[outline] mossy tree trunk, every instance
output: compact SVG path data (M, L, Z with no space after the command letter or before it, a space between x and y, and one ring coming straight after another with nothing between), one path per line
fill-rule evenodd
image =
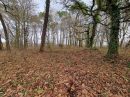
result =
M110 11L111 22L111 26L110 37L110 41L109 42L107 55L109 58L113 58L117 56L118 56L119 41L118 35L119 35L120 21L120 11L118 5L116 3L112 3L110 6L109 13Z

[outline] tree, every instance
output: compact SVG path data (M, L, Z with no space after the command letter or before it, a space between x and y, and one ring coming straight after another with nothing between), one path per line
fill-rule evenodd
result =
M40 52L43 52L44 51L45 41L46 34L48 22L49 15L50 1L51 0L46 0L46 8L44 20L43 29L42 33L41 40Z
M1 33L0 36L0 50L4 49L3 48L3 46L1 38Z
M93 0L91 8L90 8L83 2L76 0L74 0L74 4L72 5L71 5L70 9L74 11L74 10L78 10L79 11L85 16L89 15L87 16L92 17L92 24L91 22L92 26L91 37L90 34L89 30L87 31L86 40L87 44L86 42L87 46L86 44L87 47L92 48L93 46L94 40L96 33L97 26L99 22L99 16L100 10L97 8L96 10L95 7L96 3L95 0ZM87 36L88 34L89 36L90 37ZM88 38L90 39L87 39Z
M6 17L5 23L9 24L7 25L8 29L6 30L10 29L9 33L8 33L11 39L11 43L16 45L14 46L17 48L27 48L28 44L29 32L30 28L29 30L30 24L28 23L32 23L30 21L32 14L34 10L34 5L35 7L33 0L6 0L8 1L4 0L1 0L0 5L3 5L3 7L1 7L2 11L1 13L4 13Z
M120 27L121 13L122 15L121 11L125 9L130 8L130 4L128 2L127 4L129 5L124 5L123 7L121 6L122 2L119 0L97 0L98 8L102 11L106 12L110 17L110 23L111 21L110 26L111 26L110 31L110 37L109 41L110 39L108 46L107 57L112 58L116 57L117 55L118 57L119 42L119 37L118 39Z
M4 20L1 13L0 14L0 20L3 27L5 36L6 42L6 46L7 50L11 51L10 50L9 37L6 27Z
M93 3L90 10L90 14L92 17L93 21L92 25L93 24L92 30L92 34L89 40L90 40L89 43L89 47L92 48L94 43L94 39L96 34L97 25L99 22L99 16L100 10L96 9L95 13L94 11L93 11L96 4L94 3L96 3L95 0L93 0Z
M118 34L119 36L120 22L120 13L119 6L117 2L119 1L117 0L113 0L115 1L109 0L107 0L107 4L110 4L108 6L110 7L108 9L111 21L111 25L110 38L110 43L109 41L107 56L110 58L115 58L113 57L118 56L119 41Z

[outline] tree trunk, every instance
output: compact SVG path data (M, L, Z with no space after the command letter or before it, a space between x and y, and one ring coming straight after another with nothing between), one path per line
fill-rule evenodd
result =
M89 31L90 31L88 27L88 30L86 32L86 36L85 47L88 48L89 48Z
M120 43L120 47L123 47L123 43L125 38L126 33L123 33L123 36Z
M130 45L130 39L127 44L126 43L125 48L128 48Z
M0 18L4 31L6 42L6 46L7 50L11 51L10 50L9 37L6 27L6 26L1 13L0 14Z
M93 23L92 34L89 40L89 48L92 48L94 43L94 40L96 33L97 26L98 22L97 18L99 13L99 10L96 11L98 12L94 13L96 14L92 16L93 18Z
M109 58L113 58L117 56L118 56L119 41L118 35L119 35L120 20L120 11L117 4L115 3L114 3L109 6L111 6L109 10L111 19L111 26L110 37L110 41L109 42L107 55Z
M41 40L40 52L43 52L44 50L45 42L46 32L48 23L49 13L50 4L50 0L46 0L46 10L44 20L43 29L42 33Z
M61 31L63 31L62 42L61 44L64 46L65 34L64 30Z
M16 27L16 31L15 40L15 46L16 48L20 48L20 21L16 21L15 23Z
M103 46L105 35L105 33L104 33L99 37L101 37L100 44L100 48L104 47Z
M1 33L0 36L0 50L4 49L3 48L3 46L1 38Z
M128 31L128 26L129 28L128 23L123 23L122 31L124 32L122 32L123 34L120 44L120 47L123 47L124 39L125 39L125 35L126 35Z
M24 33L24 49L26 49L28 45L28 27L26 27L25 22L25 20L23 25Z
M90 38L89 45L90 48L94 47L93 46L94 40L96 33L97 23L94 19L94 22L92 30L92 34Z

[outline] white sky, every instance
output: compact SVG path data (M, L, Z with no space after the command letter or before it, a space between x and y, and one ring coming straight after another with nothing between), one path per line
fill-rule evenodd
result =
M41 12L44 11L44 8L45 8L45 0L34 0L38 5L37 11ZM59 0L53 0L53 2L51 2L51 9L53 9L53 10L59 10L62 9L62 4L57 3L55 1L59 1ZM92 0L81 0L86 3L87 5L91 5L91 2ZM52 0L51 0L52 1Z

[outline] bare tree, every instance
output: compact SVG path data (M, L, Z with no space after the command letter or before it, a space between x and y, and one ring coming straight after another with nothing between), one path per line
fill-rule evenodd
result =
M51 0L46 0L46 10L44 20L43 29L42 33L41 40L40 52L43 52L44 51L45 41L46 34L48 22L49 15L50 1Z

